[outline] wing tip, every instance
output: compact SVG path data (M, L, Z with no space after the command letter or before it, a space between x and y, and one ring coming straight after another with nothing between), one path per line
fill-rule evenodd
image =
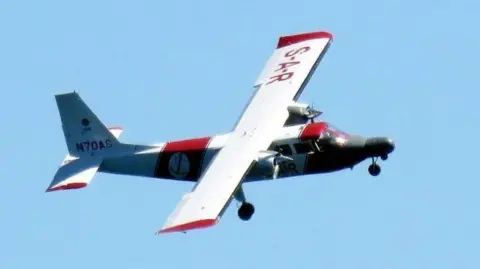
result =
M207 228L215 225L218 221L217 219L201 219L203 220L199 220L173 226L168 226L156 232L156 235L160 234L178 232L185 232L188 230L198 229L203 228Z
M88 184L83 182L80 182L76 183L70 183L62 185L51 186L47 188L45 192L50 192L64 190L78 189L86 187Z
M280 37L277 47L277 49L285 47L294 44L313 39L327 38L328 39L333 40L333 36L331 33L324 31L317 31L319 32L314 32L302 33L293 35L285 36Z

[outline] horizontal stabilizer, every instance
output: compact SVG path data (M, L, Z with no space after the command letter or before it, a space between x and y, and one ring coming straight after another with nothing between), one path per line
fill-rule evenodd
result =
M52 182L46 191L48 192L62 190L83 188L87 186L92 180L102 162L102 158L98 157L97 158L93 157L81 158L75 157L68 154L67 155L56 173ZM112 127L108 129L113 136L118 139L124 130L119 127Z
M92 157L87 159L75 159L60 167L56 173L53 180L49 186L46 191L48 192L62 190L72 189L76 189L86 187L90 183L102 162L101 158Z

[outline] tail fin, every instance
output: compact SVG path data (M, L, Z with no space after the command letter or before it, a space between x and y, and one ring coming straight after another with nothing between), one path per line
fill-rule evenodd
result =
M127 153L131 147L118 141L118 137L122 134L122 128L107 128L90 109L76 92L71 93L56 95L55 97L61 119L62 127L68 150L68 153L47 189L47 192L69 189L76 189L86 187L92 180L102 163L105 157Z
M70 156L74 157L101 156L108 155L108 153L114 151L121 145L117 138L113 135L90 109L76 92L61 94L55 96L56 101L60 116L63 130L68 150Z

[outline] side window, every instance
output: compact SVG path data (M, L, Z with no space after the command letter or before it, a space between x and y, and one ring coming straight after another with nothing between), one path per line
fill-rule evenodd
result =
M311 146L307 143L297 143L293 145L297 154L305 154L311 152L312 150Z
M274 148L274 150L284 155L292 155L293 153L291 148L288 144L284 144L282 145L276 145Z

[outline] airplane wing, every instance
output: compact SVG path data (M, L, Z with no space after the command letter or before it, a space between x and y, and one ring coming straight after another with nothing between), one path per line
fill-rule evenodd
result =
M175 232L182 232L193 229L209 227L217 223L244 178L257 159L259 152L268 148L275 136L282 127L289 116L288 107L297 99L308 82L316 67L327 50L333 37L329 32L312 32L280 37L277 47L258 78L255 84L256 91L236 125L228 140L209 165L192 191L183 196L177 207L167 220L164 226L158 233Z

